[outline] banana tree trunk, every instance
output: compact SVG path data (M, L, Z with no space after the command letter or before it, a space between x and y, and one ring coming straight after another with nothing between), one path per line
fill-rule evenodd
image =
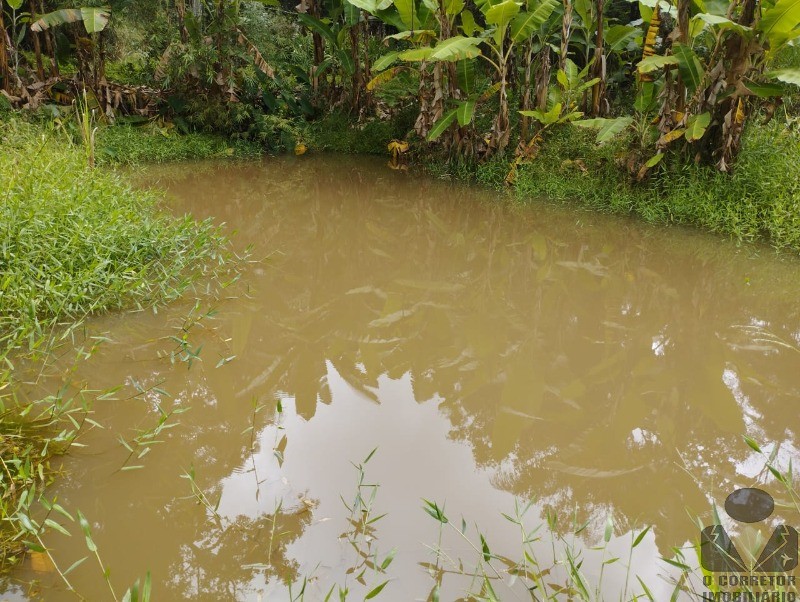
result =
M372 103L372 93L366 89L366 83L372 79L370 58L369 53L369 38L370 34L369 27L368 16L366 12L364 12L363 31L363 37L364 41L363 46L363 69L362 82L364 90L364 107L368 109Z
M734 36L728 42L724 64L729 65L724 77L729 88L736 91L716 105L712 117L712 123L716 126L712 131L711 141L717 167L721 171L726 172L730 170L741 147L741 141L747 109L745 99L739 92L744 79L756 58L753 54L762 50L755 50L744 36ZM738 23L746 27L752 27L754 23L758 4L756 0L744 0Z
M351 92L351 109L354 113L359 114L361 109L362 89L363 87L362 82L361 59L359 49L359 32L361 25L361 21L351 27L349 31L351 46L351 55L353 62L354 68L351 80L352 91Z
M50 63L50 73L52 77L58 77L60 73L55 49L55 39L53 29L50 28L44 32L45 47ZM41 14L45 14L46 12L44 0L40 0L39 8Z
M522 89L522 93L521 110L528 110L532 109L532 87L531 83L533 75L532 73L533 51L532 40L527 40L525 47L525 68ZM524 115L521 120L521 142L527 142L529 134L529 125L530 119Z
M0 89L8 91L9 89L9 74L8 51L6 43L6 35L3 6L0 4Z
M312 89L315 99L320 92L320 78L318 72L320 66L324 60L324 41L320 33L312 30L313 55L312 80ZM309 13L316 19L320 19L321 15L319 5L317 0L309 0Z
M42 59L40 33L31 31L34 49L36 68L38 78L40 81L44 79L44 69ZM36 15L36 9L34 0L29 0L29 10L32 18Z
M690 0L678 0L677 9L677 25L676 32L677 36L676 41L685 44L689 42L689 22ZM676 110L681 113L684 113L686 108L686 88L681 77L678 75L676 89Z
M105 40L105 31L100 31L98 34L98 58L96 71L95 75L96 79L96 86L98 86L105 82L106 57Z
M217 0L216 11L216 26L217 30L216 35L216 47L220 62L221 61L221 57L223 41L223 33L224 11L225 9L224 4L224 0Z
M591 113L595 116L600 116L606 113L606 101L605 97L606 83L606 67L604 49L604 31L603 27L604 15L604 6L605 0L596 0L596 13L597 25L593 69L593 78L597 78L601 80L592 87L592 98Z
M418 94L419 112L414 127L416 134L421 138L426 138L433 124L430 113L431 96L430 85L431 76L428 70L428 66L424 61L420 63L419 72L419 81Z
M419 84L419 111L414 128L418 136L426 138L432 126L443 115L444 101L442 82L442 66L441 62L434 63L432 71L428 69L428 65L423 61L420 65L419 71L420 75Z
M188 41L188 31L185 18L186 14L186 7L185 0L176 0L175 6L178 19L181 43L186 44Z
M561 41L559 61L559 70L565 70L572 20L573 5L571 0L563 0L564 9L562 19Z
M443 0L440 0L438 13L437 13L439 25L439 43L452 37L452 25L446 10ZM453 99L459 98L459 90L457 86L456 66L456 62L448 61L447 66L448 90L449 97Z
M547 107L551 70L551 64L550 47L545 43L539 54L539 64L536 77L536 107L540 110L545 111Z
M507 59L505 55L500 58L499 65L499 75L500 85L498 98L499 102L498 114L493 125L490 145L496 152L501 153L508 144L510 137L510 130L507 88Z

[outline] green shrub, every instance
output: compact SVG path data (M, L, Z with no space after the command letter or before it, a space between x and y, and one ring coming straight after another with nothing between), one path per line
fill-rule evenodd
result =
M24 339L32 346L57 323L79 321L83 316L106 310L137 307L178 296L209 261L221 261L224 241L210 222L197 223L189 217L175 218L157 212L155 194L132 189L119 176L101 169L89 170L83 152L67 143L57 131L44 132L30 125L15 121L4 125L0 166L0 274L0 357Z
M406 110L390 121L374 120L359 124L354 122L349 116L343 113L332 113L308 125L307 142L313 149L346 153L376 154L383 155L387 154L387 144L393 139L403 139L412 128L415 116L413 111Z

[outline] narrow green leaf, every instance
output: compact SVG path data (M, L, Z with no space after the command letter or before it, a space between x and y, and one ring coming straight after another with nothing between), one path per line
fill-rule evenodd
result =
M651 527L652 526L648 526L638 534L632 545L632 549L638 546L644 538L649 531Z
M365 596L364 600L368 600L374 598L380 594L381 592L389 582L389 579L373 589Z
M755 440L746 435L742 435L745 442L750 448L759 453L763 453L760 447L756 442Z

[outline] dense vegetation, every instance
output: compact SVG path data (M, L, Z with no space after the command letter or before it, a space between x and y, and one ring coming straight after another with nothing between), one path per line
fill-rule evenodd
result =
M210 224L160 216L153 194L133 190L104 166L213 157L255 157L266 151L305 153L308 149L390 154L390 167L402 168L409 158L435 173L512 189L520 199L576 200L599 210L635 213L650 221L694 224L744 240L766 239L775 247L800 251L800 137L798 126L800 0L342 0L193 0L114 0L107 2L60 0L0 0L0 230L0 516L3 520L0 560L15 559L22 546L45 553L39 535L50 523L36 523L28 511L35 502L56 513L69 514L40 495L54 471L50 458L71 445L88 415L80 397L18 401L12 381L16 362L47 356L54 332L72 332L85 316L106 310L138 308L177 297L199 275L222 260L224 241Z
M800 1L650 0L306 0L292 7L277 0L170 2L116 0L107 6L76 6L68 2L5 0L1 25L8 34L0 46L0 103L28 109L40 118L68 122L83 98L99 127L97 160L124 162L253 153L258 147L272 152L323 149L392 153L396 165L404 155L441 171L492 181L517 187L518 193L578 198L598 208L635 212L650 219L694 223L749 240L763 235L778 247L799 248L791 229L800 204L794 182L777 184L766 175L788 173L796 165L774 148L797 149L797 87L800 82L800 56L794 44L800 33ZM226 140L219 144L197 135L217 133ZM102 129L103 124L125 124L125 129ZM195 136L179 143L177 133ZM733 174L731 182L713 173ZM557 164L559 182L551 182Z
M117 175L88 167L84 150L68 142L60 131L43 129L15 120L4 122L0 150L0 241L0 463L0 518L0 568L15 563L24 541L28 549L44 552L39 535L47 524L35 522L30 508L44 506L52 511L54 505L42 496L42 490L59 468L53 458L70 447L89 418L88 397L63 393L42 398L21 394L19 376L22 366L32 365L40 376L50 362L59 356L60 368L91 355L98 341L88 340L77 330L86 316L113 309L137 309L176 298L199 277L223 263L227 254L225 241L210 222L197 223L189 217L175 219L159 212L154 193L134 190ZM76 349L65 351L59 341L73 343Z

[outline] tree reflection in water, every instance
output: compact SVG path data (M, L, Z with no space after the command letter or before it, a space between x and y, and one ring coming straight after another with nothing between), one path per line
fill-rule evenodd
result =
M709 497L752 480L742 434L792 450L799 415L791 409L800 391L797 262L756 255L709 236L677 229L657 230L632 222L539 205L532 209L496 202L495 195L381 169L378 162L308 157L270 160L261 165L211 165L158 173L180 207L227 222L238 231L237 241L254 244L256 254L270 257L245 273L246 294L222 304L213 333L195 333L207 361L187 372L152 360L156 344L142 341L164 325L164 315L97 322L117 340L97 361L105 368L92 374L93 386L111 385L123 375L163 384L179 404L194 405L171 435L163 453L173 465L197 465L199 485L212 501L220 497L225 529L178 496L158 511L166 540L181 544L158 552L153 560L169 569L170 595L195 599L236 598L276 580L294 580L314 565L303 542L333 507L318 493L284 482L274 447L288 433L287 455L322 443L311 438L293 445L292 434L331 429L346 433L348 419L361 425L364 446L389 434L365 424L357 414L384 411L399 398L386 388L408 386L406 395L420 407L417 420L446 420L447 439L471 450L471 471L500 491L562 510L575 508L578 523L612 514L619 525L652 525L661 554L696 535L684 512L707 513ZM253 399L270 407L280 398L292 409L291 426L278 436L279 414L263 416L254 463L247 443ZM79 463L63 487L64 496L85 477L103 498L105 485L92 475L111 460ZM351 416L334 416L333 377L357 403ZM276 500L284 500L272 562L263 561ZM136 411L102 411L110 430L123 429ZM351 560L341 558L336 566L318 567L317 575L334 575ZM147 480L130 472L123 487L133 492ZM361 458L365 450L353 440L347 459ZM262 489L248 470L255 464L265 480ZM381 485L396 477L390 472L371 475ZM215 370L216 359L234 355L237 359ZM142 498L126 500L132 506L149 503ZM127 530L114 527L115 540Z

